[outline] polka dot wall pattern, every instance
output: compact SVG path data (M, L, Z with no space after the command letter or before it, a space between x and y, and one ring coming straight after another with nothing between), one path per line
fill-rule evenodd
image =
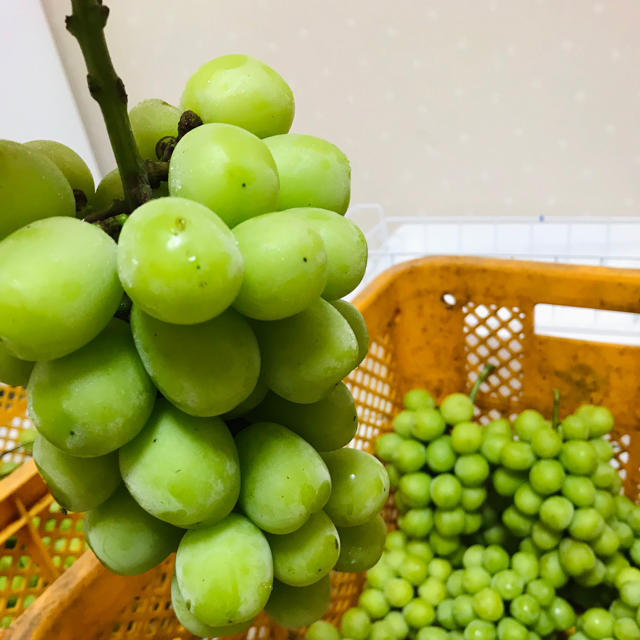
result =
M185 79L203 60L229 52L246 52L261 58L280 71L294 89L298 108L293 130L325 137L344 149L353 165L353 202L380 202L389 215L638 215L640 207L640 3L630 0L389 0L236 0L227 2L152 0L107 0L113 14L107 32L115 63L126 82L132 104L145 97L160 97L177 103ZM43 0L103 172L114 166L97 108L86 93L82 63L74 41L63 32L64 2Z

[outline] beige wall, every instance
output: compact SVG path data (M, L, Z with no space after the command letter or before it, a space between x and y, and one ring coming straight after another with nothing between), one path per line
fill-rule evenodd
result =
M341 146L353 162L353 202L380 202L390 215L439 214L513 214L638 215L640 210L640 3L635 0L138 0L104 0L113 9L107 33L114 61L126 84L132 104L145 97L162 97L176 104L186 78L204 60L230 52L248 53L265 60L282 74L294 90L298 108L293 130L323 136ZM63 31L63 17L69 3L62 0L43 0L103 172L113 165L97 107L88 98L77 44Z

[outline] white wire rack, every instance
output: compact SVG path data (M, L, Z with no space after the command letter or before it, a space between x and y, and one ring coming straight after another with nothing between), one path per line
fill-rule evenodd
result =
M461 217L441 216L419 217L387 217L379 204L362 204L351 207L347 215L364 230L369 246L369 262L363 282L355 293L387 268L408 260L428 255L470 255L631 268L640 268L640 218L632 217ZM591 340L640 345L640 316L636 314L542 305L537 305L535 316L535 326L538 333Z

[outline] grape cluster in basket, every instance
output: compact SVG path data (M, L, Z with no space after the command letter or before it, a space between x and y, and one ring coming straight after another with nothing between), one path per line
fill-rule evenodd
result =
M7 383L28 385L28 410L38 432L32 456L54 496L65 509L85 512L86 540L105 567L126 576L147 571L177 550L172 596L175 612L185 627L202 636L229 635L247 627L264 607L280 623L298 627L319 618L329 606L329 571L362 571L376 563L382 551L385 529L380 513L389 492L389 478L383 465L367 452L346 448L358 427L354 399L342 379L361 362L368 350L368 333L360 312L343 298L359 284L366 268L367 246L361 230L344 216L350 195L350 167L345 155L329 141L289 132L295 108L290 88L276 72L254 58L232 55L206 62L188 81L182 97L183 112L157 99L143 102L132 109L130 119L140 155L165 175L154 188L155 197L128 214L116 213L126 193L118 170L107 175L94 194L92 177L83 161L67 147L47 140L24 144L0 140L0 338L0 378Z
M615 449L607 437L615 422L606 408L586 404L557 424L533 410L522 411L512 423L502 418L483 426L473 421L474 407L470 396L450 394L437 409L432 396L417 388L405 396L405 409L394 418L394 431L380 436L375 452L387 465L399 514L397 530L388 533L381 561L368 571L358 605L343 614L340 629L342 637L357 640L495 640L532 640L569 636L574 640L639 640L640 629L640 509L621 493L621 479L613 462ZM340 632L322 620L309 627L307 640L339 640Z

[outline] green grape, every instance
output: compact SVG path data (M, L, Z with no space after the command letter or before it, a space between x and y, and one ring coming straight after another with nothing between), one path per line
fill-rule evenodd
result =
M515 471L500 467L494 471L492 477L493 485L499 495L504 496L510 496L514 495L518 488L525 482L527 477L525 472Z
M0 218L0 239L4 238L14 231L37 220L44 218L75 215L75 201L71 186L61 171L51 159L39 152L19 143L0 139L0 200L2 211ZM47 284L56 281L52 278Z
M370 341L369 334L364 318L358 309L352 304L345 300L334 300L331 303L343 316L350 326L356 337L358 344L358 349L357 364L359 365L368 354Z
M406 550L402 549L392 549L383 553L382 559L385 563L387 567L391 568L394 572L394 576L398 573L403 563L407 556ZM403 533L402 531L399 533Z
M381 590L373 589L364 589L361 594L358 601L358 606L368 614L373 621L384 617L389 612L390 606ZM390 580L384 584L388 584L392 581Z
M565 479L565 472L562 466L557 460L551 459L543 459L534 463L529 473L529 482L534 491L545 496L558 492L563 486Z
M111 497L97 507L87 512L85 516L84 527L87 543L103 565L113 572L122 575L137 575L155 567L177 548L183 531L154 518L140 507L122 485Z
M416 415L414 411L408 410L399 412L394 418L392 423L394 430L397 434L404 438L407 438L411 436L416 422Z
M562 439L558 433L552 429L539 429L541 430L534 431L531 440L531 445L533 453L540 458L554 458L560 451L562 447Z
M239 456L242 482L239 503L245 514L264 531L276 534L288 534L301 527L311 515L324 507L332 490L332 480L326 465L320 456L307 442L291 431L280 425L265 422L253 424L240 432L235 438ZM360 451L381 467L386 480L386 472L380 463L371 456ZM375 491L373 484L366 489L366 485L359 490L365 493ZM327 513L337 525L341 525L328 508ZM337 491L341 478L336 478L333 489ZM372 513L380 510L381 506Z
M431 532L434 524L434 518L432 510L428 507L423 509L411 509L398 518L398 526L410 537L418 539L422 539Z
M508 601L512 600L521 594L524 588L524 581L522 576L512 570L506 569L495 574L492 579L491 586L499 595L502 599Z
M431 477L427 474L423 472L415 472L401 476L398 488L403 497L404 503L410 507L427 507L431 501L430 491ZM396 434L387 434L391 436Z
M454 475L448 474L440 474L434 477L430 485L430 490L431 498L436 506L445 509L453 509L459 504L462 494L462 487L459 481Z
M168 179L170 195L186 198L204 204L217 214L230 228L248 219L276 209L279 190L279 181L276 165L266 145L251 133L231 124L214 123L202 125L190 131L177 144L171 158Z
M451 574L453 569L449 561L443 558L433 558L429 564L429 575L442 581L446 581Z
M568 527L572 522L574 515L574 506L569 500L561 496L552 496L545 499L540 509L539 516L541 521L548 527L553 530L559 531Z
M620 544L619 538L615 532L610 526L605 524L604 528L598 537L592 542L592 546L595 552L600 556L610 556L618 551ZM633 546L631 552L633 556Z
M440 473L447 472L454 468L457 457L451 445L451 439L449 435L442 435L430 442L426 449L426 462L433 472Z
M495 419L490 422L484 427L483 432L484 437L493 436L503 436L512 439L512 432L511 425L508 419L502 418L498 419Z
M483 551L482 560L482 566L491 574L495 574L503 570L509 569L509 555L505 549L497 545L490 545Z
M636 609L624 603L620 599L616 599L610 604L609 611L615 619L628 618L634 619L636 616Z
M0 242L0 277L3 283L3 294L0 300L0 336L11 354L25 360L50 360L64 356L90 342L107 324L117 309L123 294L116 272L116 246L112 239L97 227L72 218L55 217L36 221L18 230Z
M501 454L501 463L505 468L516 471L523 471L528 469L535 463L535 456L529 443L521 441L513 441L506 444L503 448Z
M318 620L310 625L306 633L306 637L309 640L340 640L340 635L337 629L333 625L326 621L322 620ZM381 637L375 640L393 640L389 637Z
M371 626L371 621L368 615L364 610L357 607L352 607L343 613L340 625L340 630L343 636L355 640L366 640L370 632Z
M464 527L463 531L464 535L469 535L477 532L481 529L483 525L483 521L481 513L465 513L464 518Z
M464 631L464 640L495 640L496 634L496 628L492 623L482 620L475 619L471 621L466 627Z
M387 432L379 435L375 442L375 453L378 458L386 462L391 462L399 445L405 440L395 432Z
M432 395L427 390L417 388L411 390L404 394L403 399L403 403L406 408L415 411L426 409L435 409L436 404Z
M596 511L601 515L604 520L607 520L615 514L615 505L614 496L607 491L603 490L596 490L595 497L593 505Z
M599 537L603 532L605 525L605 521L598 511L594 508L580 508L575 511L569 528L569 532L572 537L578 540L588 541Z
M512 600L510 607L510 613L512 617L522 624L528 627L532 627L537 621L540 614L540 605L534 597L528 594L521 594Z
M255 322L253 326L257 334L262 356L262 375L270 388L279 395L292 402L307 404L318 401L352 370L358 359L358 346L356 337L345 319L330 303L318 298L306 309L295 316L272 322Z
M163 399L159 399L149 420L139 435L119 450L119 461L122 477L130 493L145 510L157 518L183 528L206 526L216 523L226 517L236 504L240 489L240 473L238 457L231 433L219 417L199 418L185 414Z
M374 589L382 590L386 582L397 575L395 570L388 566L383 555L376 565L369 569L366 575L367 577L366 586L370 587Z
M531 540L536 547L542 551L547 551L556 548L562 538L562 529L551 527L540 521L534 523L531 532ZM547 515L547 519L552 521L555 525L563 523L563 515L561 511Z
M440 580L433 576L429 576L418 588L418 592L421 599L429 603L434 607L438 605L441 601L445 599L447 591L445 584Z
M354 398L345 383L340 382L318 401L310 404L301 404L290 402L273 393L268 393L263 401L249 413L250 419L258 421L273 421L284 425L306 440L318 451L332 451L348 444L354 436L357 428L358 421ZM378 439L377 443L387 436L400 437L390 432Z
M609 612L603 608L593 607L584 612L578 621L579 626L588 636L594 640L602 640L612 636L613 630L613 619Z
M269 390L263 380L259 378L252 392L241 402L231 410L221 415L222 419L226 421L231 421L237 418L245 417L256 407L263 402ZM233 433L237 431L230 427Z
M385 467L388 473L390 485L390 487L394 489L398 487L401 475L396 466L392 464L386 464ZM399 510L403 510L402 506L398 500L401 496L397 493L396 500L396 505Z
M395 640L404 640L407 636L409 632L409 627L401 612L396 610L390 612L384 617L382 622L386 625Z
M544 427L544 418L537 410L527 409L520 413L514 421L513 428L516 435L523 441L530 442L534 434Z
M479 544L475 544L468 547L464 552L462 560L462 564L464 568L477 567L482 567L485 551L485 547Z
M175 324L194 324L204 322L222 313L234 300L243 285L243 258L233 234L219 218L203 205L181 198L168 197L149 201L136 209L128 218L121 231L118 246L118 271L123 287L136 306L156 319Z
M33 362L22 360L12 355L4 342L0 340L0 381L5 384L12 386L21 386L26 387L29 377L34 366Z
M280 195L277 208L281 210L299 207L318 207L342 214L346 212L350 198L350 185L351 171L348 159L338 147L327 141L310 135L294 134L283 134L267 138L263 140L271 152L277 167L280 179Z
M589 426L579 415L575 414L566 417L559 426L564 440L569 440L578 439L585 440L589 439Z
M272 213L255 217L245 221L234 228L233 232L244 260L244 277L237 297L232 305L244 315L260 320L275 320L294 315L304 310L323 292L327 279L327 255L321 236L302 221L279 213Z
M188 631L198 636L216 638L241 633L250 627L253 620L233 625L229 625L221 627L215 627L207 625L198 620L189 610L185 601L179 589L177 578L175 572L171 584L171 600L173 609L177 619Z
M627 518L627 522L636 536L640 534L640 506L636 505ZM606 492L602 491L597 493L597 498L601 493L602 497L606 496L611 499L611 513L607 511L606 516L604 511L599 507L600 512L605 518L611 515L615 512L615 502L613 496ZM597 503L595 508L598 508Z
M477 616L485 621L495 622L504 616L504 605L503 600L499 592L493 588L487 587L477 592L473 597L473 608Z
M461 594L454 599L452 611L454 621L459 628L463 628L473 620L476 616L474 609L474 598L468 594Z
M57 448L38 434L33 444L33 458L40 474L43 478L57 502L68 511L86 511L96 508L112 495L121 482L116 452L107 455L88 459L71 456Z
M410 540L407 544L406 548L408 553L412 555L422 559L426 562L430 562L434 556L433 552L427 542L419 540Z
M529 633L526 627L513 618L511 617L505 617L497 624L497 636L498 640L528 640Z
M211 60L202 65L187 81L181 100L181 108L191 110L198 114L204 122L221 122L240 126L262 138L287 132L293 120L294 112L294 99L290 88L278 73L258 59L244 55L225 55Z
M590 442L596 451L597 456L599 460L603 462L607 462L614 457L614 450L611 442L601 437L595 437L590 440Z
M481 427L477 423L471 422L461 422L454 425L451 434L451 441L453 449L459 454L471 454L475 452L479 449L483 439L483 435Z
M340 544L339 556L334 568L336 571L351 572L361 572L373 567L380 558L385 540L386 530L385 522L381 515L376 515L370 521L358 526L342 528L338 529Z
M453 616L453 608L454 600L451 598L447 598L438 604L436 611L436 616L437 620L442 627L451 631L457 626Z
M602 436L610 432L614 425L614 420L612 415L608 408L591 405L583 405L576 412L589 427L589 433L591 438Z
M627 618L625 619L615 620L613 624L613 636L618 640L640 640L640 629L634 620Z
M511 436L507 436L496 434L489 434L484 437L480 450L480 451L489 463L496 465L500 463L503 448L509 443L511 442Z
M104 455L124 445L139 433L151 413L155 399L155 390L138 357L127 324L114 318L99 336L80 349L60 359L36 363L29 381L28 395L30 414L38 431L54 445L68 454L83 457L91 457Z
M611 527L614 531L618 537L621 548L626 549L630 547L633 542L633 532L629 526L629 525L624 522L618 521L614 519L611 523Z
M384 619L382 620L378 620L372 623L371 631L369 636L370 640L399 640L396 636L393 628L389 625L388 620Z
M446 424L441 414L437 409L429 407L425 407L416 410L414 422L412 426L411 433L414 437L422 441L427 442L435 439L442 435L446 428Z
M506 545L510 537L510 532L502 525L498 524L485 529L483 532L483 540L485 544L493 544Z
M568 579L563 567L558 550L553 550L541 556L539 560L539 569L540 579L549 582L555 589L565 585Z
M186 413L196 416L212 416L219 415L234 408L249 396L257 383L260 370L260 355L257 342L249 324L234 310L228 309L220 315L204 323L189 326L169 324L153 318L134 305L131 314L131 327L138 352L147 371L162 394L173 404Z
M526 482L519 486L514 495L514 505L519 511L527 515L535 515L539 512L544 500L536 491L535 492L529 483Z
M188 531L179 543L176 559L176 573L179 587L192 614L205 623L214 626L244 622L254 617L266 604L272 590L273 572L272 557L267 540L255 525L243 516L233 513L220 522L210 527Z
M420 598L415 598L404 606L402 613L408 625L415 629L420 629L429 625L435 620L435 611L432 604L423 600Z
M545 608L551 605L555 596L555 589L552 583L545 578L539 578L529 582L526 588L526 592L537 600L541 607Z
M569 602L563 598L559 597L555 597L548 609L548 613L553 621L556 630L561 631L567 631L575 626L576 616L573 608Z
M62 173L69 183L72 189L82 191L85 196L89 199L93 196L94 190L94 182L93 177L88 167L84 161L77 153L67 146L59 142L51 140L35 140L23 144L24 146L34 152L42 154L52 161Z
M619 519L623 520L627 520L630 516L634 508L634 504L624 495L615 495L616 511L617 515Z
M297 218L302 221L322 238L326 250L328 269L328 275L326 284L322 293L323 299L334 300L343 297L354 289L361 281L365 272L367 261L367 243L362 231L350 220L332 211L309 207L288 209L280 215Z
M592 587L602 584L606 576L606 567L602 561L596 558L594 566L590 569L575 577L576 582L581 585L587 587Z
M481 508L484 504L487 498L487 490L483 487L462 487L461 506L467 512L472 512Z
M407 538L404 532L399 530L395 530L387 533L384 543L384 548L387 550L404 550L406 546L407 542Z
M587 543L575 541L569 538L565 538L559 545L559 557L561 565L565 572L572 576L576 576L588 571L594 567L596 558L592 549Z
M590 478L582 476L568 475L563 482L562 493L565 497L572 501L575 506L580 507L587 507L593 504L595 499L595 488L593 483Z
M491 585L491 577L490 573L480 566L472 566L465 569L463 575L463 586L465 593L474 594Z
M419 471L424 466L426 459L426 450L423 444L417 440L407 439L400 443L394 454L392 461L401 473L410 473Z
M298 628L311 624L323 616L330 606L330 580L328 575L313 583L303 587L296 587L274 580L271 594L265 608L266 613L280 625L290 628Z
M605 567L606 571L605 578L608 584L616 584L620 573L625 569L629 567L629 562L625 556L620 552L616 552L611 557L606 559L606 563Z
M123 200L124 196L124 192L121 177L118 169L116 168L107 173L100 181L93 197L89 199L90 204L94 210L107 210L114 200Z
M464 487L475 487L483 485L490 472L489 465L486 460L481 454L473 454L461 455L456 462L454 469L456 475Z
M461 422L467 422L471 420L473 416L474 408L473 403L467 395L460 393L453 393L444 398L440 406L440 410L443 417L448 424L455 425Z
M564 443L562 450L559 456L560 461L568 472L577 475L589 475L595 471L597 464L597 457L596 452L590 442L579 440L572 440Z
M466 515L462 508L459 507L450 509L436 509L434 516L434 524L437 531L444 536L457 536L464 532Z
M517 551L511 558L511 565L513 570L519 575L520 575L524 582L527 583L537 578L539 573L539 565L538 558L532 553L521 551Z
M416 637L416 640L450 640L450 636L445 629L435 626L428 626L419 630ZM473 640L493 640L490 638L479 638Z
M129 119L138 150L143 159L157 160L156 145L161 138L172 136L177 138L178 132L178 124L181 114L178 108L160 99L154 98L144 100L136 104L129 112Z
M331 495L324 509L338 527L348 527L364 524L382 509L389 493L389 482L385 468L376 458L365 452L355 449L344 448L332 452L324 453L323 457L331 476Z
M595 471L591 476L593 482L595 486L601 489L605 489L611 487L615 482L617 475L617 471L607 462L601 462L598 463Z

